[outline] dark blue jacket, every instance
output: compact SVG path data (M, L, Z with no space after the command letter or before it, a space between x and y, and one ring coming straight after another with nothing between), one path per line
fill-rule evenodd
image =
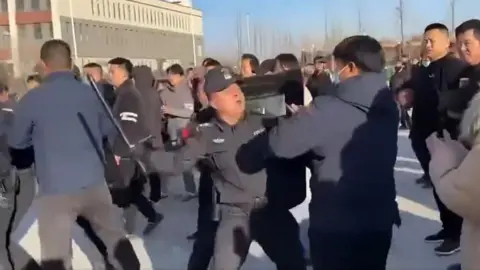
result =
M94 185L105 184L104 175L104 155L102 145L102 139L112 131L112 126L101 104L92 89L76 79L71 71L51 73L40 86L29 91L19 102L15 110L15 115L11 132L9 135L8 140L14 162L18 164L24 150L33 147L34 151L35 168L40 192L44 194L72 194Z
M290 118L280 121L278 126L269 132L269 146L276 157L291 158L306 154L309 158L309 166L312 173L310 184L312 195L310 206L310 226L315 229L327 232L357 232L390 229L398 217L398 208L395 200L396 196L394 173L397 151L397 138L399 115L397 107L392 94L386 83L385 74L369 73L346 80L338 85L334 96L320 96L315 98L311 105L303 109Z

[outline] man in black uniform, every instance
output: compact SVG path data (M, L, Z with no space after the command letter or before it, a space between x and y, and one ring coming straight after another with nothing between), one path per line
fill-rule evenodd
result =
M414 94L412 124L410 135L413 149L425 173L425 182L430 184L428 169L430 158L430 154L425 142L426 138L435 132L441 134L441 130L446 129L455 140L458 136L457 127L454 121L447 117L447 110L445 103L442 99L443 94L451 89L458 89L458 78L461 73L466 67L466 63L449 53L450 40L448 28L444 24L435 23L426 27L424 33L424 39L427 55L431 62L428 67L420 69L417 73L413 75L412 81L406 84L403 88L412 88ZM425 238L426 242L442 244L435 249L436 254L442 256L451 255L459 250L459 240L461 231L462 219L446 207L438 197L434 189L434 197L440 213L443 229L437 233L430 235ZM413 82L413 86L408 84Z
M265 142L265 127L262 118L245 113L245 98L240 88L232 74L222 67L217 67L206 73L204 89L209 99L209 103L216 111L216 115L208 122L198 126L199 136L187 140L187 144L177 154L176 171L188 169L198 161L204 164L210 168L215 187L219 195L218 204L218 211L219 225L216 233L213 264L213 269L217 270L230 269L239 269L245 260L252 240L256 240L279 269L293 270L306 268L302 245L299 239L298 226L295 219L288 210L273 207L268 203L267 184L266 161L263 157Z
M116 100L112 112L117 119L130 142L136 144L149 140L151 136L146 117L145 107L141 95L132 82L131 77L133 69L133 65L128 59L118 57L109 61L109 71L112 84L116 89ZM125 184L129 186L129 190L131 202L147 218L148 223L143 233L148 234L160 223L163 218L162 214L156 212L151 202L142 194L144 184L147 179L141 173L137 164L131 160L130 147L123 142L122 138L118 137L114 139L113 148L117 165L119 165L126 182Z

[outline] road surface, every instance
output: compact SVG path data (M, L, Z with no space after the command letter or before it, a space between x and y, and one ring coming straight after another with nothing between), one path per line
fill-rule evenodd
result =
M433 251L434 245L423 242L423 238L428 234L435 232L440 228L439 217L430 188L425 190L415 184L414 180L422 175L422 171L410 148L410 144L405 132L400 132L398 144L399 148L396 169L396 184L398 195L397 200L402 213L403 224L399 229L395 229L393 242L388 261L388 270L439 270L444 269L451 263L458 262L458 255L441 258L435 256ZM185 203L172 199L168 199L158 204L158 209L164 213L166 218L160 226L152 235L145 239L135 236L131 240L141 261L142 269L177 270L185 269L192 244L184 238L195 230L196 214L196 201ZM35 205L33 204L15 232L13 237L35 258L39 258L39 247L35 217ZM95 249L83 235L81 229L75 228L73 247L73 261L74 269L92 269L96 263L101 261ZM276 269L255 242L250 249L250 255L243 269L251 270ZM308 212L308 202L306 202L292 210L302 228L302 238L307 244ZM145 224L145 220L139 214L137 222L139 233Z

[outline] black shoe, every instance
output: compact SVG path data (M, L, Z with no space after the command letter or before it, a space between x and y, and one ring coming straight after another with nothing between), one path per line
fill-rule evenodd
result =
M429 180L427 180L423 183L422 188L424 189L428 189L433 188L433 183Z
M453 264L447 267L447 270L461 270L462 268L461 269L461 264L457 263L455 264Z
M146 236L152 232L161 222L164 218L164 215L160 213L157 213L154 221L149 221L145 228L143 232L143 235Z
M424 240L428 243L440 243L444 242L445 238L445 234L444 234L443 230L442 230L438 232L438 233L427 236Z
M414 181L416 182L414 183L419 184L425 184L423 183L427 182L427 177L424 175L422 176Z
M187 236L187 240L196 240L198 236L198 231L195 232Z
M435 248L435 252L437 256L448 256L460 251L460 242L459 240L445 239L442 244Z

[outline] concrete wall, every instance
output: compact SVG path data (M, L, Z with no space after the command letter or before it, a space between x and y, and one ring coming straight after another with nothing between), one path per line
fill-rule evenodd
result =
M52 10L53 32L54 36L65 40L71 44L74 50L74 43L73 32L75 32L75 38L79 60L77 64L82 64L87 61L122 56L131 58L138 62L149 65L153 68L162 68L167 65L161 63L179 63L187 67L194 63L194 46L197 64L204 57L202 13L198 10L157 0L138 0L134 1L118 0L72 0L72 10L67 0L52 0ZM74 19L72 28L71 14Z

